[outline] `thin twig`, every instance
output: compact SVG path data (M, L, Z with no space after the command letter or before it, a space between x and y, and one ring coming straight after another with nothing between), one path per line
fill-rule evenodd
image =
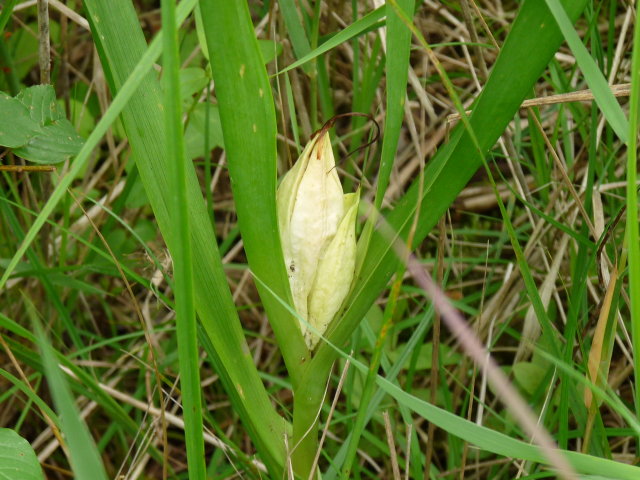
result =
M382 412L384 423L387 442L389 449L393 475L394 480L401 480L401 478L397 456L395 442L393 434L393 430L391 424L388 411L386 410Z
M526 100L521 104L520 109L524 109L530 107L574 102L589 101L594 100L594 96L590 89L587 89L578 91L535 98ZM615 97L624 97L629 96L631 88L631 84L627 83L628 84L611 85L611 91ZM447 122L451 122L459 120L461 116L458 112L447 116ZM470 115L473 110L468 110L465 114Z
M410 472L411 450L411 444L412 430L413 426L411 423L407 423L406 428L406 456L405 475L404 480L409 480L410 476Z
M49 23L48 0L38 0L37 4L38 8L38 29L39 51L40 83L43 84L50 84L51 53L50 46L50 34Z
M0 171L3 171L19 173L40 172L52 172L56 170L56 167L51 165L0 165Z

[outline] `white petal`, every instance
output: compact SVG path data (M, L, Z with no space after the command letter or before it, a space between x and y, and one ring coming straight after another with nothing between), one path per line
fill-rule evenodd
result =
M289 248L290 240L290 235L289 228L297 191L308 163L311 151L315 143L315 139L308 143L301 155L290 170L286 173L281 181L277 191L277 208L279 228L283 250L286 256Z
M306 307L302 306L303 300L307 298L312 287L319 261L324 250L334 236L344 212L343 201L343 191L335 168L335 163L328 133L325 133L318 139L310 153L307 165L298 186L289 226L289 236L290 261L293 266L291 285L296 307L301 315L306 318Z
M306 146L300 157L282 179L277 191L277 207L279 228L284 258L296 311L304 318L307 318L307 294L300 280L300 271L297 260L292 256L290 223L299 187L308 165L312 151L318 139L313 139Z
M328 246L319 264L316 277L310 293L308 307L309 323L321 333L325 332L329 324L338 311L350 289L354 274L356 251L355 228L358 209L359 193L344 194L344 206L346 213L340 224L336 234ZM314 348L320 337L307 330L305 339L310 349Z

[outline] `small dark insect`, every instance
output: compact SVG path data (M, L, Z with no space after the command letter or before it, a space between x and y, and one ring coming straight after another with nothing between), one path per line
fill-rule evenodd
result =
M289 268L291 272L295 272L295 267L294 263L291 263L289 267Z

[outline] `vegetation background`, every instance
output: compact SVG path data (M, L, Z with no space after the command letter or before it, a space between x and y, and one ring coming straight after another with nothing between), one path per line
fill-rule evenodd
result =
M45 478L307 478L318 470L326 478L639 478L637 444L639 436L640 248L637 217L636 143L640 73L633 44L640 42L633 1L496 0L352 2L183 0L179 5L148 0L6 1L0 14L0 143L3 147L0 198L0 446L0 475L27 480ZM275 205L276 180L291 166L314 131L334 115L348 112L369 113L382 128L382 138L364 150L376 127L364 117L342 118L333 132L338 169L345 191L362 190L356 277L350 295L316 351L307 351L297 326L278 238Z

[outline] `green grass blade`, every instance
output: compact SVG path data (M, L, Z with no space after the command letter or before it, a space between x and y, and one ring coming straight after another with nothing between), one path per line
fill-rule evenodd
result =
M8 265L0 279L0 290L4 287L7 281L29 246L34 240L37 234L62 198L71 183L87 165L91 154L107 131L118 117L144 78L160 55L161 51L160 37L157 37L141 57L120 89L107 110L88 138L78 154L71 164L69 171L58 181L56 187L29 230ZM178 17L180 22L184 21L188 14L194 7L197 0L186 0L180 6Z
M390 5L391 14L387 18L387 32L386 51L392 53L386 55L386 107L383 139L374 205L374 212L379 211L388 185L395 158L403 120L407 86L411 32ZM358 257L356 265L356 275L360 272L376 220L375 212L369 218L358 245ZM410 12L409 18L413 12L414 1L404 1L398 5L405 12Z
M411 39L411 32L392 8L388 7L389 14L387 18L386 79L386 109L382 147L375 201L375 207L379 210L386 191L394 162L403 119L407 85ZM414 1L410 0L398 1L398 5L410 19L414 9Z
M546 457L535 445L518 440L498 432L476 424L437 407L407 393L397 386L379 376L377 384L383 390L398 401L426 419L446 431L480 447L485 450L507 457L518 458L544 464L548 463ZM575 469L582 473L603 475L611 479L632 480L638 478L640 471L637 467L589 455L568 451L561 452ZM354 365L358 368L366 369L365 365Z
M269 279L271 288L282 298L290 298L290 289L281 248L276 213L276 126L274 106L271 89L254 32L247 5L243 2L201 1L201 12L212 66L237 214L249 265L255 275ZM257 286L294 385L299 381L300 365L308 361L308 352L300 331L298 322L261 286ZM228 48L227 40L233 38L233 48Z
M294 0L279 0L279 3L283 17L293 48L295 55L299 58L304 57L311 49L309 41L303 26L298 16L298 12Z
M71 466L74 472L74 477L79 480L107 480L107 476L98 451L87 427L82 420L70 390L60 370L54 353L45 335L34 307L28 298L25 299L36 333L37 340L42 356L43 363L50 390L61 419L61 429L68 444Z
M336 34L303 57L277 73L279 75L295 68L302 66L339 45L371 29L375 24L379 22L385 17L386 11L384 6L376 9L366 15L353 23Z
M200 384L197 330L193 291L193 258L191 244L191 228L189 218L189 205L187 177L187 167L184 146L181 99L176 93L180 91L180 81L179 77L180 63L178 36L175 15L175 0L162 0L163 43L163 63L165 130L168 156L174 180L168 193L173 200L174 245L175 249L171 251L174 268L174 276L175 304L180 376L189 478L200 480L206 480L203 436L202 395Z
M448 142L429 164L424 174L425 184L422 189L416 181L387 217L393 229L403 238L407 237L417 206L421 205L414 241L417 245L423 240L481 164L484 159L478 150L479 145L483 155L492 147L507 125L561 43L562 35L554 25L552 16L544 4L530 0L523 4L502 49L484 89L475 105L470 120L473 136L459 123ZM343 346L396 270L397 258L391 246L398 238L388 238L376 230L372 236L365 259L354 283L356 287L346 302L347 307L342 317L332 323L325 335L334 345ZM307 371L310 376L329 370L335 358L335 352L327 343L321 343ZM321 397L318 386L306 381L306 390L298 393L305 397ZM570 11L573 18L577 17L586 2L572 2ZM422 198L417 197L422 190Z
M572 51L589 87L592 91L596 102L607 120L620 139L624 142L628 140L629 125L621 108L608 85L606 80L573 27L573 24L559 0L546 0L546 2Z
M467 420L408 393L388 379L377 374L376 381L381 390L409 409L451 434L477 446L481 449L506 457L526 460L548 465L548 459L538 446L524 441L515 439L510 436ZM571 451L561 450L559 451L579 473L605 475L608 479L635 480L640 473L640 467ZM325 343L336 355L350 361L351 366L360 371L363 375L367 374L369 367L342 350L328 339ZM611 395L594 385L589 385L597 396L618 405L620 414L625 412L624 406L615 395ZM571 375L577 379L579 375L560 361L542 352L548 359L552 360L561 368L571 371ZM637 420L624 416L636 428ZM396 373L395 367L390 373L392 380ZM580 379L584 384L589 381L580 375ZM402 367L403 359L395 366ZM278 299L284 307L284 300ZM267 288L266 283L262 283Z
M92 373L88 373L78 366L73 359L56 351L56 358L60 365L68 369L77 380L70 385L75 391L99 404L112 419L127 430L131 435L135 435L139 430L139 426L123 409L121 404L103 390ZM22 347L24 342L14 343L8 339L11 349L19 360L39 372L44 372L41 357L31 351ZM26 385L17 383L19 380L4 371L2 375L23 391L28 398L39 406L43 412L47 413L54 422L59 426L59 419L39 397L31 392ZM29 331L4 315L0 314L0 327L31 343L37 343L37 338ZM82 351L76 352L76 356L80 356L100 346L101 341ZM107 342L116 342L117 338L108 340Z
M62 232L89 249L95 255L109 262L113 260L109 253L103 250L80 235L69 230L55 222L47 219L45 222L52 227L56 228L60 227ZM102 206L105 211L119 222L125 230L135 238L152 260L154 264L157 268L162 268L160 262L154 254L135 231L125 222L118 218L109 208ZM128 279L134 282L145 286L145 288L149 288L150 282L133 271L127 266L123 264L121 266ZM0 194L0 201L14 207L21 209L30 216L37 217L38 213L8 199ZM95 205L96 201L92 200Z
M385 378L389 381L398 383L397 378L406 362L414 350L419 349L418 344L424 337L427 328L431 326L431 322L434 314L433 305L431 305L424 314L417 327L413 331L409 339L393 364L387 369L383 363L385 370ZM325 480L332 480L338 475L346 456L346 452L352 433L349 433L339 451L333 456L333 460L330 468L324 475ZM366 407L366 418L368 422L378 410L380 402L385 398L385 392L378 388L368 405Z
M629 130L627 154L627 184L626 188L627 226L627 239L629 274L630 315L631 319L635 379L635 401L636 415L640 415L640 352L640 238L638 222L637 168L637 148L638 124L640 104L640 22L635 21L632 62L632 86L629 111L630 110Z
M17 3L17 0L8 0L3 3L2 10L0 13L0 35L3 34L5 28L7 23L11 17L14 8Z
M189 168L187 172L188 205L191 222L194 276L194 291L196 308L200 321L213 345L216 356L212 359L236 410L265 462L271 470L277 473L284 463L284 444L282 440L287 424L276 412L259 377L245 339L229 289L215 240L215 236L194 170ZM149 74L141 81L137 94L133 95L122 114L123 121L146 192L154 211L160 229L171 251L174 251L176 238L172 233L172 223L169 216L171 199L165 194L172 189L170 160L167 156L162 116L159 83L154 74ZM94 30L94 37L108 78L112 79L111 89L118 91L135 67L145 47L144 38L130 1L121 0L108 3L92 0L85 2Z
M295 54L298 59L302 58L310 52L311 48L310 43L303 26L298 15L298 12L294 0L279 0L279 3L285 25ZM304 65L303 68L306 73L310 73L310 65Z
M32 387L28 385L21 379L15 376L3 369L0 369L0 375L22 392L30 401L36 404L38 408L48 416L58 429L60 428L60 420L57 415L38 394L34 391ZM0 316L0 323L3 319Z
M379 211L390 177L394 162L403 119L408 75L411 32L397 14L392 7L388 7L386 51L386 111L380 165L378 176L378 182L374 204L375 212ZM343 476L350 476L352 464L355 459L360 437L366 425L367 417L367 409L360 409L356 416L356 420L352 429L346 461L342 472ZM362 394L362 404L368 405L373 395L374 374L379 366L379 360L383 343L378 343L375 348L371 367ZM370 233L376 221L377 215L371 215L365 231L361 240L361 251L366 251ZM398 1L398 7L411 18L414 8L414 0ZM385 310L385 319L394 310L393 306L390 310ZM356 273L362 266L358 265Z
M561 43L562 35L554 25L552 16L545 6L534 0L529 0L523 4L502 49L485 87L474 107L470 122L480 147L485 151L492 147L507 125ZM422 241L480 165L482 160L470 135L459 124L453 132L450 141L438 152L425 171L425 182L419 221L415 236L416 245ZM334 323L328 333L329 338L340 346L344 343L395 270L396 258L390 246L391 241L375 231L364 264L356 282L358 286L347 302L348 307L342 319ZM389 215L388 220L395 230L406 236L418 202L418 184L414 184ZM331 363L333 354L321 344L313 362ZM569 2L571 18L576 18L584 6L583 2Z
M26 252L27 259L36 271L36 274L41 282L47 295L59 314L63 324L73 343L77 349L81 349L84 345L77 331L74 327L71 315L61 300L58 293L53 286L47 274L47 268L42 263L36 252L32 249L28 249ZM0 211L8 223L11 227L13 235L19 239L23 239L24 235L20 227L20 224L13 210L9 206L3 193L0 191L0 202L3 202L0 206Z

